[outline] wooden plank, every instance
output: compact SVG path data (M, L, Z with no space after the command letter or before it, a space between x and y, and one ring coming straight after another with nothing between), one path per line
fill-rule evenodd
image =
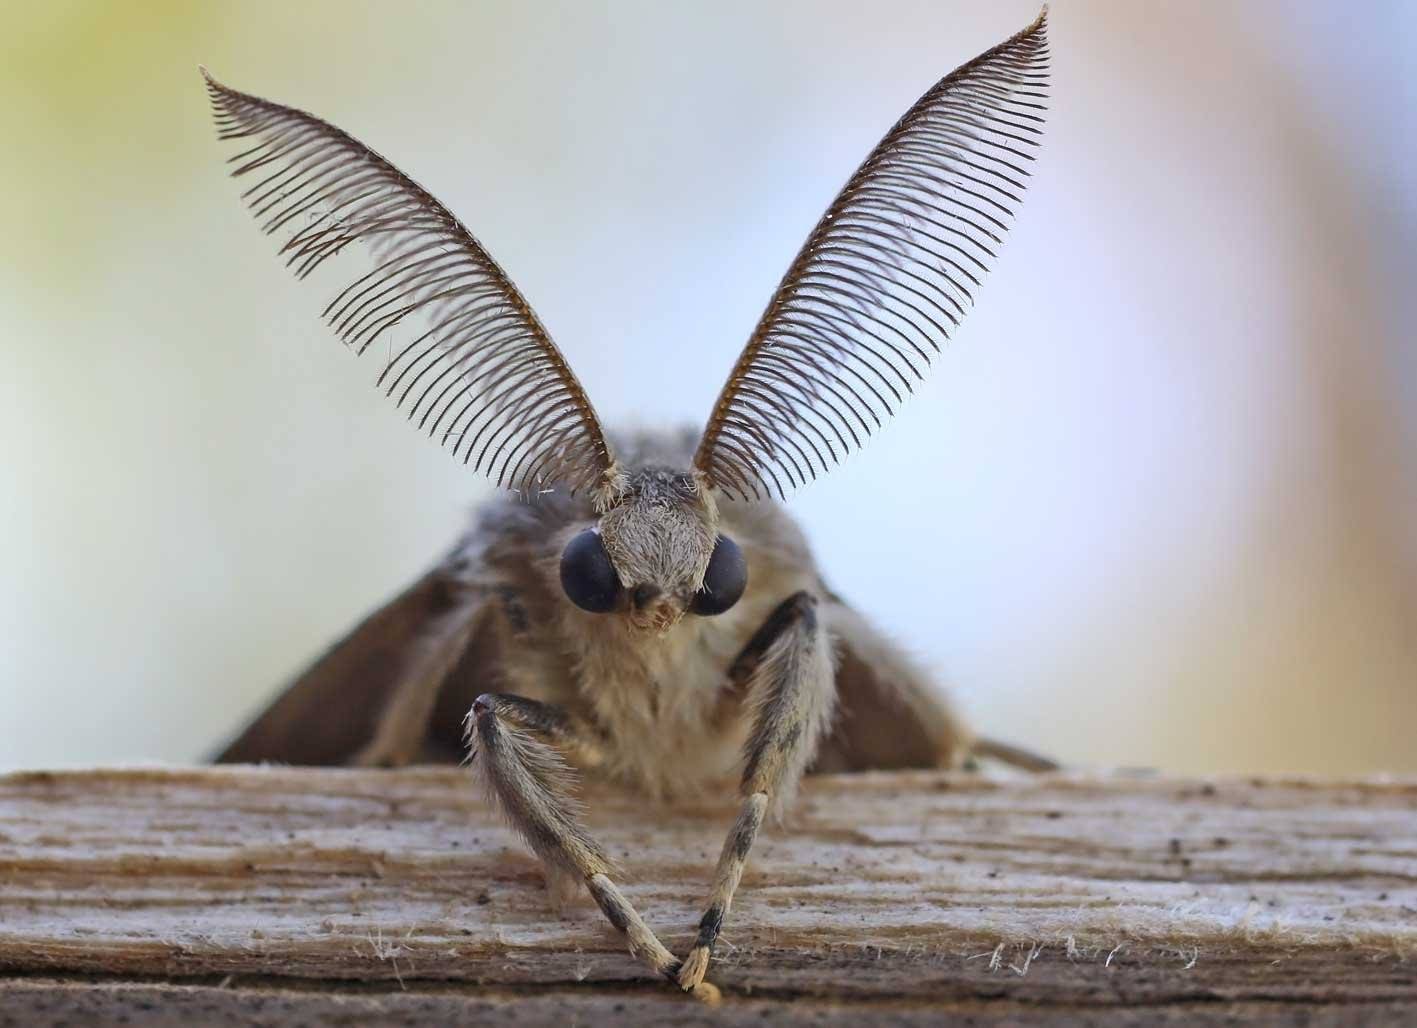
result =
M862 1026L1010 1026L1098 1024L1146 1027L1161 1025L1304 1025L1349 1028L1360 1025L1412 1025L1413 1006L1399 1001L1341 1001L1297 1004L1280 1000L1237 1000L1218 996L1158 1005L1116 994L1099 1003L1027 1002L1000 997L931 1000L837 999L775 993L729 994L718 1008L706 1008L660 987L596 986L514 988L410 981L402 988L385 983L341 985L245 981L178 985L141 982L100 983L50 979L0 980L0 1026L80 1025L131 1024L152 1028L176 1028L269 1025L369 1024L417 1027L480 1024L570 1027L592 1025L637 1026L810 1025L822 1028L858 1028Z
M1254 1011L1278 1002L1313 1016L1417 1017L1417 782L1194 781L1069 774L1003 779L932 772L825 777L810 781L787 825L768 831L755 852L711 977L729 996L715 1023L760 1019L762 1004L789 1006L798 1017L939 1016L942 1004L1015 1023L1031 1010ZM267 767L19 773L0 778L0 975L4 1011L162 994L228 1004L296 998L310 1020L322 1004L424 1003L477 1019L532 1002L544 1012L606 1003L650 1022L682 999L643 974L589 904L561 917L549 910L537 864L489 812L464 772L453 769L338 771ZM592 826L632 875L625 892L672 949L686 951L733 804L700 802L658 809L638 799L592 792Z

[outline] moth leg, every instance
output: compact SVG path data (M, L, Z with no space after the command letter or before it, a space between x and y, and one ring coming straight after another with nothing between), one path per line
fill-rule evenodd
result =
M730 679L742 687L752 712L753 728L745 748L745 765L740 786L741 810L722 848L706 910L700 922L696 942L678 973L677 980L687 991L697 986L705 975L716 942L742 876L749 853L767 812L789 800L812 758L831 717L833 702L833 664L828 636L818 618L816 597L801 591L779 605L750 640L729 671Z
M661 943L611 879L619 873L612 859L582 825L584 808L574 797L575 774L560 752L565 748L593 763L598 753L591 731L554 706L514 695L488 693L477 697L468 716L468 741L472 751L472 763L495 805L543 862L551 878L553 891L575 882L583 883L609 922L625 936L630 952L658 974L674 982L680 963ZM701 998L712 1000L718 994L711 984L697 990Z

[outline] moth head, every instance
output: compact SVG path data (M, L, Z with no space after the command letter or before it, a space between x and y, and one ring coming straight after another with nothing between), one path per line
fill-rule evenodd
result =
M567 598L586 611L624 616L637 629L664 635L686 615L713 616L732 608L746 587L747 569L740 547L719 531L718 509L700 474L653 466L634 473L606 503L597 523L572 536L561 553L560 580Z

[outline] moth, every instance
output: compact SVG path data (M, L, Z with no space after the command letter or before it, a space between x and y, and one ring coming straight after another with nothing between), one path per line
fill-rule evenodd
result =
M981 754L1040 769L1049 762L974 735L923 671L825 583L801 530L780 504L864 443L904 401L965 315L1019 205L1042 132L1048 76L1045 11L1027 28L946 75L901 117L848 180L786 270L700 431L608 434L561 351L504 270L450 212L401 170L342 130L308 113L225 87L203 70L220 137L240 146L231 160L246 203L299 278L352 251L366 259L324 309L324 319L356 354L381 345L380 387L430 436L509 493L480 509L467 533L430 570L325 653L223 752L220 761L382 765L464 757L496 805L543 863L554 894L586 890L638 959L685 990L706 994L705 975L757 834L809 770L953 767ZM575 785L586 774L664 801L737 783L740 812L728 831L691 948L682 961L666 948L616 886L617 867L586 827Z

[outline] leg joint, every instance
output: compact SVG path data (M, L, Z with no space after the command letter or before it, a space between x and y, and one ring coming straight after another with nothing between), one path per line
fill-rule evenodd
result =
M808 591L797 591L776 607L748 641L735 659L728 672L730 679L737 683L745 681L759 665L771 645L793 628L798 626L810 633L817 629L816 597Z
M468 719L475 724L488 717L503 720L516 727L534 731L551 738L559 738L571 731L571 719L560 709L548 704L512 694L483 693L474 700Z

